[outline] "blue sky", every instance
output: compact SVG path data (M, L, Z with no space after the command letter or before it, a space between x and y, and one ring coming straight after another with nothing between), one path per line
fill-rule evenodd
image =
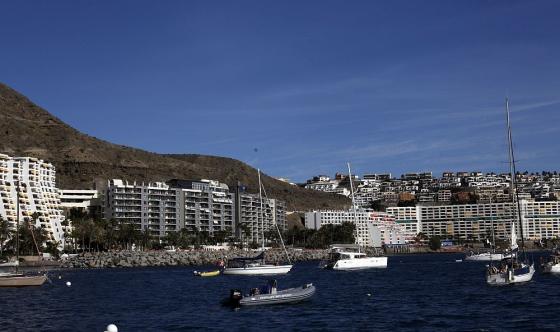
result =
M507 171L506 159L504 97L510 95L515 146L521 171L560 170L560 146L557 141L560 131L560 26L558 1L138 1L71 1L6 1L0 13L2 44L0 51L0 79L74 127L90 135L116 143L162 153L194 153L232 157L264 170L269 175L302 181L314 175L345 171L346 162L351 162L356 173L390 172L397 176L405 172L458 170Z

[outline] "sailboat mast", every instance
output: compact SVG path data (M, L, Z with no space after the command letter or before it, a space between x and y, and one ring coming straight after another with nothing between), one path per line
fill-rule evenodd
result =
M353 184L350 166L350 163L347 163L348 168L350 185L351 189L352 209L353 209L354 221L356 234L356 238L355 241L358 242L358 230L358 225L356 209L354 198L354 193ZM358 244L358 250L360 253L360 248L359 243Z
M492 212L492 196L490 196L490 201L489 199L491 214L490 212L491 217L491 221L492 233L491 231L492 237L492 246L491 248L493 253L495 253L496 249L495 241L494 224L494 220Z
M265 246L264 231L264 219L263 208L262 189L261 178L260 173L260 169L258 169L258 174L259 190L260 210L261 223L262 229L261 227L262 233L262 250L264 251Z
M515 158L514 153L511 127L509 105L509 100L510 99L506 98L506 111L507 127L509 150L509 155L510 169L511 179L512 197L512 201L514 205L517 209L517 215L521 238L521 246L523 253L525 249L524 244L524 237L522 221L521 208L519 200L516 182L516 175ZM512 226L515 227L515 221Z
M274 224L280 239L282 247L286 255L289 264L292 264L291 260L284 243L283 238L275 218L274 219ZM265 188L261 185L262 190L265 198L268 202L268 196Z

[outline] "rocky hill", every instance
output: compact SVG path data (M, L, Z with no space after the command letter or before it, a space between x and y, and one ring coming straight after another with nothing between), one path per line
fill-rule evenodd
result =
M31 156L43 159L54 164L57 170L57 183L61 189L92 188L94 183L103 184L107 179L118 178L134 181L165 181L172 178L193 179L215 179L233 186L239 181L248 187L248 192L257 192L258 188L256 170L243 162L229 158L186 154L164 155L110 143L82 133L66 124L29 100L21 94L0 82L0 152L13 156ZM328 209L342 208L351 206L347 198L338 195L316 192L293 186L264 175L263 181L269 196L286 201L289 210Z

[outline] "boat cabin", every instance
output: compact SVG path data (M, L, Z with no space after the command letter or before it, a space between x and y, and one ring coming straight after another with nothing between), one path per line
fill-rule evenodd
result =
M226 268L239 268L252 267L259 266L265 263L264 254L264 252L263 252L257 256L253 257L244 257L228 259L227 262Z

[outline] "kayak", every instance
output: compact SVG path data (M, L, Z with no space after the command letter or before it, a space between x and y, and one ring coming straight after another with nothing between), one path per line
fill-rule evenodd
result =
M200 271L195 271L193 272L195 276L206 277L210 277L217 276L220 274L220 270L217 270L213 271L208 271L204 272Z

